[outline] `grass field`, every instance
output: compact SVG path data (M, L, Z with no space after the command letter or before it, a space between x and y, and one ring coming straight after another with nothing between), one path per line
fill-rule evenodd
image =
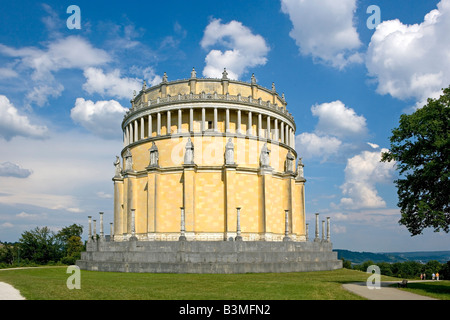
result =
M408 288L402 288L402 290L408 291L414 293L428 296L442 300L450 300L450 281L437 281L433 282L413 283L408 283Z
M146 274L99 272L81 270L81 289L67 289L66 281L71 274L66 273L66 267L50 267L15 270L0 270L0 281L6 282L17 288L26 299L31 300L352 300L363 299L358 296L343 289L341 284L349 282L366 281L368 277L367 273L353 270L343 269L332 271L298 273L262 274ZM391 280L385 277L381 280Z
M144 274L86 271L81 269L81 289L67 289L67 280L71 274L66 273L67 267L43 267L39 268L0 270L0 281L9 283L19 290L27 300L361 300L362 298L342 288L342 283L355 282L366 282L368 274L360 271L345 269L330 271L296 273L234 274ZM445 300L450 300L450 281L438 281L440 282L409 283L406 290L419 294L426 295ZM395 278L382 276L382 281L399 280Z

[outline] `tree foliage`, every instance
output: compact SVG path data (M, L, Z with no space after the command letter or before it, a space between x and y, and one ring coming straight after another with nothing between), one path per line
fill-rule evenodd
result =
M83 226L74 224L63 228L57 233L53 232L47 227L37 227L31 230L23 232L18 242L13 244L0 244L0 265L11 265L20 263L23 264L41 264L56 263L60 262L66 264L74 264L76 260L80 258L80 253L84 248L81 237Z
M397 187L399 200L398 205L401 210L400 224L405 225L413 236L422 233L425 228L432 227L435 232L442 231L449 232L450 218L449 208L450 200L450 183L449 179L450 153L450 87L443 90L444 94L438 99L428 99L428 104L409 115L401 114L398 128L393 129L390 139L391 146L389 151L383 154L381 161L396 161L400 176L395 182Z
M409 279L420 278L420 274L426 273L426 279L431 279L431 274L439 272L440 275L440 279L450 279L450 260L445 265L435 260L431 260L424 264L416 261L408 261L391 263L385 262L379 262L375 263L372 261L368 260L360 264L352 265L350 261L346 260L345 268L367 272L368 267L372 265L377 265L380 269L380 273L383 275Z

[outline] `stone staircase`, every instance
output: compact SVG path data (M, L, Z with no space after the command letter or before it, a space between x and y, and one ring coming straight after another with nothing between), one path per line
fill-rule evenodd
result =
M87 243L87 252L82 252L81 259L76 263L81 269L86 270L120 272L155 273L269 273L315 271L332 270L342 268L342 261L337 259L337 253L332 251L332 244L326 241L310 242L295 242L291 241L283 242L255 241L139 241L135 240L117 242L111 241L94 241Z

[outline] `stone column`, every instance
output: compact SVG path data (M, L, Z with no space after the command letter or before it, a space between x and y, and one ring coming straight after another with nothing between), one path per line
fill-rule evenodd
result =
M182 109L178 109L178 121L177 132L180 133L182 132Z
M291 137L290 141L290 145L294 150L295 148L295 136L294 129L292 128L290 130L291 132L290 137Z
M99 212L100 220L100 240L103 240L104 236L103 221L103 212Z
M267 134L266 138L269 140L270 139L271 141L271 123L270 125L271 117L269 116L267 116Z
M131 122L129 124L129 142L130 144L134 142L133 126Z
M258 131L257 136L260 137L262 136L262 115L260 112L258 115Z
M205 132L206 129L205 126L206 121L205 108L202 108L202 116L201 131L204 132Z
M134 141L138 141L139 140L138 133L138 124L137 120L134 120Z
M327 217L327 236L326 241L329 242L330 242L330 217Z
M160 136L161 134L161 115L158 111L157 116L157 136Z
M306 223L305 236L306 241L310 240L309 239L309 225L310 224Z
M274 121L274 128L275 126L274 131L275 129L274 139L277 143L279 139L278 126L278 119L275 118Z
M214 132L217 132L218 130L218 125L217 123L218 119L217 108L214 108Z
M166 134L171 134L171 112L169 111L167 111L167 122L166 126L167 130L165 131L167 131Z
M96 221L94 218L93 223L93 240L95 241L97 240L96 227Z
M129 129L128 125L125 129L125 138L126 136L125 146L129 144L130 144Z
M252 113L250 110L248 113L248 122L247 135L250 136L252 135Z
M185 231L185 214L184 207L180 207L181 213L180 231L180 234L179 241L186 241Z
M88 238L88 242L92 241L92 233L91 218L93 217L89 216L88 215L89 229Z
M281 139L281 143L285 143L284 132L284 122L281 122L280 127Z
M189 130L190 132L194 132L193 117L194 117L193 112L193 108L190 108L189 126Z
M152 115L148 115L148 136L149 138L152 137Z
M226 114L225 127L225 131L227 134L230 130L230 125L229 127L230 121L230 115L229 110L230 109L226 108Z
M113 224L111 221L110 226L110 241L114 241L114 231Z
M288 217L289 210L285 210L285 235L283 239L283 241L289 241L291 240L289 236L289 215Z
M325 239L325 220L322 220L322 241L326 240Z
M241 233L240 218L240 207L237 207L237 229L236 234L235 241L242 241Z
M285 144L289 146L290 144L289 131L289 127L286 123L285 130Z
M316 242L320 241L319 238L319 213L315 213L315 219L316 217L315 226L315 237L314 242Z
M241 133L241 110L237 110L237 120L236 129L236 133L239 134Z
M140 135L140 139L144 139L145 130L144 117L141 117L140 122L141 122Z

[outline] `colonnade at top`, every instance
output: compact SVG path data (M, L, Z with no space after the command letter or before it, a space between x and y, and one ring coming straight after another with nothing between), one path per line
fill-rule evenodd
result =
M129 122L125 127L123 133L124 147L144 139L162 137L175 134L226 134L246 137L252 137L277 143L281 143L295 149L295 131L291 124L278 116L256 111L242 110L239 106L233 107L205 106L201 107L192 107L174 108L164 111L157 111L137 117Z

